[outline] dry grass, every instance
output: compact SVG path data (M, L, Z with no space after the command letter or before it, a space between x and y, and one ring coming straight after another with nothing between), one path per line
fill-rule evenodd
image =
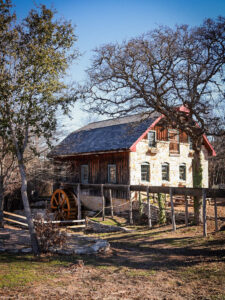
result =
M111 244L112 249L109 253L82 257L68 256L44 256L36 260L30 256L19 256L1 255L0 260L0 277L1 281L0 298L4 299L225 299L225 232L212 233L206 238L202 238L202 228L193 226L188 228L180 226L176 232L171 232L171 226L159 227L152 230L140 226L132 233L118 233L97 235L108 240ZM78 263L79 258L84 261L84 266Z

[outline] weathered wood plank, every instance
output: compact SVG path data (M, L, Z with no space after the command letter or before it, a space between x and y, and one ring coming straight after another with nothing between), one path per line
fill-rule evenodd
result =
M77 217L79 221L81 218L81 206L80 191L80 184L78 184L77 187L77 195L78 209L78 216Z
M133 225L133 207L131 194L130 190L130 186L127 187L127 192L129 203L130 203L129 208L129 220L131 225Z
M187 195L185 195L185 226L188 226L188 202Z
M9 212L5 211L3 211L3 215L4 214L12 216L26 220L27 218L24 216Z
M147 198L148 212L148 222L149 228L152 228L152 224L151 211L150 198L149 191L149 187L147 190Z
M185 195L185 194L189 196L202 196L202 188L198 188L176 187L172 187L173 189L173 195ZM206 197L211 198L225 198L225 189L213 189L205 188ZM170 194L170 187L162 186L149 186L149 192L152 193L159 193ZM109 189L121 191L126 191L128 185L118 184L104 184L104 189ZM148 186L142 185L130 185L130 191L142 191L147 192L147 190ZM101 188L101 184L82 184L80 185L81 189L91 188L95 189L99 189ZM62 186L72 186L77 185L77 183L61 183Z
M102 183L101 185L101 190L102 204L102 219L104 222L105 218L105 202L104 191L104 187Z
M215 220L215 231L218 231L218 223L217 208L217 200L218 199L214 198L214 206Z
M110 203L111 215L112 219L114 217L113 204L112 195L112 191L113 190L109 189L109 195Z
M173 197L173 190L174 189L170 188L170 195L171 211L171 219L172 223L173 231L176 231L176 227L175 216L174 208Z
M21 225L27 227L28 227L28 224L21 222L11 219L7 218L4 217L3 220L6 221Z
M84 223L85 221L85 219L82 219L78 220L63 220L59 221L61 220L57 221L43 221L44 224L63 224L78 223ZM39 222L38 220L34 220L34 222L38 223Z
M203 206L203 236L206 237L207 235L207 230L206 215L206 190L204 189L202 190Z

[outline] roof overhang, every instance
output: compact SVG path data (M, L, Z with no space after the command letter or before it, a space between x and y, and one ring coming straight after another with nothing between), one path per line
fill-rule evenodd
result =
M65 155L60 155L49 157L56 160L59 159L68 158L72 158L82 156L96 155L107 154L121 153L126 152L130 152L130 150L128 149L121 149L117 150L101 151L92 152L78 153L77 153Z

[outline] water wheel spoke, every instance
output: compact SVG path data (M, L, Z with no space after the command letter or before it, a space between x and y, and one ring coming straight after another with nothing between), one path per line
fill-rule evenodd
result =
M55 196L53 195L52 205L54 203L57 205L54 207L51 208L57 208L58 204L58 202Z

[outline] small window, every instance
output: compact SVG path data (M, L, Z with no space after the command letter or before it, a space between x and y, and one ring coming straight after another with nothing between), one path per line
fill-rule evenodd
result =
M193 150L193 142L191 137L188 137L189 147L190 150Z
M88 165L81 165L81 183L86 184L88 183L88 172L89 174L88 169Z
M170 143L169 145L169 149L170 153L175 153L179 154L180 149L179 148L179 131L177 130L171 129L169 130L168 131L168 138Z
M116 183L116 165L114 164L109 164L108 167L108 182L111 183Z
M142 164L141 167L141 181L150 182L150 166L148 162L146 162Z
M186 164L181 164L179 167L179 176L180 180L181 180L185 181L186 179Z
M149 131L148 133L148 137L149 147L156 147L156 132L154 131Z
M169 181L169 164L168 163L164 163L163 165L162 163L162 180L167 181Z

